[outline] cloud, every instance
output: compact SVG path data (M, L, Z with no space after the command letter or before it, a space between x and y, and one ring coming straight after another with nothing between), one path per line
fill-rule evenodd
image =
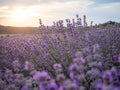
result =
M38 21L36 21L40 18L42 18L45 24L49 24L53 22L52 21L60 19L72 18L71 19L75 17L75 14L80 14L81 18L85 13L87 15L87 19L89 19L89 21L94 20L92 21L96 21L96 23L103 22L107 20L113 19L114 20L120 20L119 15L120 17L120 13L118 9L120 5L120 2L104 3L98 3L94 1L96 0L0 0L0 17L3 18L8 18L10 17L10 13L14 12L16 10L23 10L29 13L30 21L28 22L37 22L35 23L34 24L34 26L37 25ZM29 24L32 25L33 25L33 24Z
M119 18L120 14L119 9L118 9L120 5L120 2L114 2L110 3L106 3L98 4L94 4L94 6L90 8L92 10L88 10L86 13L88 16L89 14L89 19L92 20L92 18L95 22L96 23L103 23L108 21L111 20L115 21L120 22L120 16Z
M93 8L95 9L103 11L114 12L118 11L118 9L120 6L120 2L112 2L114 3L110 3L100 4L96 7L98 8Z
M54 2L59 3L63 3L75 1L76 2L82 2L86 1L84 2L88 1L86 2L92 1L94 0L83 0L85 1L81 0L0 0L0 5L9 5L7 4L12 5L34 5L39 4L37 5L45 4L56 3Z
M8 6L2 6L1 8L0 6L0 10L3 10L8 9Z
M114 2L116 3L112 3L100 4L96 7L93 8L94 11L100 13L98 14L102 13L100 14L108 16L112 15L112 16L116 15L120 15L119 9L120 5L120 2Z
M29 9L34 11L38 17L43 19L45 22L45 23L49 24L52 23L53 20L56 20L54 21L61 19L65 19L69 17L72 18L76 15L75 14L79 13L83 13L84 11L84 14L87 9L88 11L88 9L94 2L90 0L83 0L85 1L79 0L75 0L77 1L72 0L71 1L67 1L65 2L64 0L64 4L61 0L61 2L53 2L50 4L46 4L38 5L30 6Z
M8 15L9 11L8 12L9 7L7 6L1 6L0 9L0 18L4 18L9 16Z
M52 14L53 16L53 14L58 16L59 13L59 15L61 14L63 15L64 13L64 15L68 13L69 14L74 13L74 14L80 11L80 12L84 12L89 6L90 5L94 3L92 0L83 0L85 1L79 0L14 0L14 3L25 3L21 5L15 5L17 4L13 5L9 4L9 6L5 7L0 7L0 8L4 9L2 11L6 12L15 11L13 10L18 9L27 10L36 14L38 14L42 13L48 15ZM35 2L33 3L35 4L30 4L29 6L23 5L26 3L30 2L28 3L32 2L31 3ZM8 0L9 2L12 0ZM35 3L38 2L40 3ZM13 3L12 1L11 3ZM6 8L8 9L5 9Z

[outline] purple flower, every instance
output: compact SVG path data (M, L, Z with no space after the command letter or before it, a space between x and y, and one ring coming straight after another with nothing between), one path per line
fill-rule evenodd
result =
M56 83L54 82L50 82L48 85L48 90L58 90L58 87Z
M30 62L29 61L25 61L24 70L33 70L34 69L34 65Z
M118 61L120 64L120 54L118 57Z
M24 86L20 89L23 90L28 90L27 87L28 86Z
M50 80L50 77L46 71L44 71L38 72L40 71L36 72L33 76L33 79L36 80L41 83L48 80L49 78Z

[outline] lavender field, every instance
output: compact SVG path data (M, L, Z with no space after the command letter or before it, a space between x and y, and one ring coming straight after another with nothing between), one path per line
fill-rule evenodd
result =
M0 36L0 90L120 90L120 29L117 23L113 24L109 24L105 27L100 26L98 25L94 26L91 21L91 26L87 26L86 18L84 15L84 22L82 25L80 17L77 15L75 20L66 19L66 21L61 20L54 22L52 27L47 27L43 25L40 18L40 26L36 32L37 34L19 34L3 36ZM67 24L65 27L63 22L66 22Z

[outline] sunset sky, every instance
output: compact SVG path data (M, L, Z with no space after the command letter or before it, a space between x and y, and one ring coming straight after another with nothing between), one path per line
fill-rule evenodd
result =
M89 21L93 21L98 24L101 23L111 20L115 21L120 22L120 0L0 0L0 25L11 26L39 26L39 22L38 19L40 18L42 19L44 24L47 25L45 24L51 25L53 21L55 21L61 19L65 20L66 18L70 18L70 19L74 18L76 14L79 14L81 18L84 14L87 16L88 25L91 22Z

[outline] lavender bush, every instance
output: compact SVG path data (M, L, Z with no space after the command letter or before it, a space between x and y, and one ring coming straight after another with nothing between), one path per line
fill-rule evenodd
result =
M16 35L6 37L1 35L0 40L0 90L119 90L120 88L120 30L117 24L113 25L108 24L107 28L103 28L100 26L93 26L93 21L91 22L91 26L89 26L86 20L86 16L84 16L83 23L81 18L77 14L75 19L66 19L67 28L64 25L64 21L60 20L56 22L54 22L52 27L45 26L40 18L40 27L38 28L41 34Z

